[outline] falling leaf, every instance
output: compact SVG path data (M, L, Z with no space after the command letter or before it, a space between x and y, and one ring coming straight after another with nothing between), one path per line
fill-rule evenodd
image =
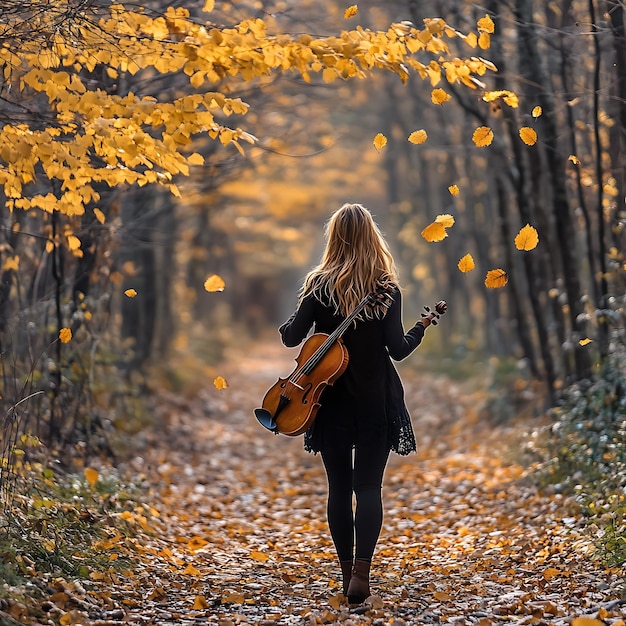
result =
M490 33L494 33L495 27L494 23L492 19L489 15L485 15L484 17L478 20L477 24L478 30L483 32Z
M84 475L88 483L92 486L94 486L98 480L99 476L99 474L97 470L90 468L85 468L84 471Z
M431 100L434 104L441 105L449 100L450 100L451 96L446 92L442 89L438 88L432 91L431 96Z
M126 290L125 289L124 294L129 298L133 298L137 296L137 292L135 289L131 288Z
M387 138L382 133L378 133L374 138L373 143L377 150L381 150L387 143Z
M582 339L578 342L580 346L585 346L592 342L593 340L587 337L587 338Z
M448 188L449 193L454 196L458 196L459 194L459 187L455 184L451 185Z
M537 141L537 134L535 130L529 127L523 127L519 129L519 135L522 140L525 144L530 146L534 145Z
M263 562L268 560L270 557L266 554L262 552L258 551L252 551L249 557L255 560Z
M468 253L461 258L458 263L458 268L461 272L466 273L471 271L475 268L475 264L472 256Z
M348 19L355 16L358 12L358 6L356 5L351 5L345 10L344 15L344 19Z
M205 0L204 6L203 7L203 11L206 12L210 12L214 10L214 4L215 4L214 0Z
M213 274L206 279L204 283L204 289L208 292L222 292L225 288L225 283L223 279L217 274Z
M425 142L428 138L427 133L424 129L420 129L413 132L408 136L408 141L414 144L421 144Z
M498 269L488 270L484 283L487 288L492 288L492 289L504 287L508 282L508 274L503 269L499 268Z
M491 128L485 126L481 126L476 129L473 134L472 139L477 147L485 147L491 145L493 140L494 136L493 132Z
M605 626L605 622L594 618L588 617L578 617L573 619L571 623L572 626Z
M528 224L526 224L519 232L516 236L514 241L517 249L527 251L534 249L538 245L539 239L538 234L536 229Z
M505 103L512 108L517 108L519 105L519 97L513 92L509 90L493 90L491 91L487 91L483 96L483 100L486 102L491 102L498 99L502 98Z
M577 156L573 155L570 155L568 158L569 162L570 161L576 165L580 165L580 160Z
M532 110L532 115L535 119L541 116L542 114L542 107L540 106L535 106Z
M59 332L59 338L61 342L65 344L69 342L72 338L72 333L71 329L67 328L62 328Z
M215 387L219 390L221 390L225 389L229 387L228 383L225 378L221 376L218 376L214 379L213 383Z
M455 220L450 214L441 214L436 217L436 220L422 230L421 235L426 241L433 242L437 242L443 240L447 235L446 229L452 226Z

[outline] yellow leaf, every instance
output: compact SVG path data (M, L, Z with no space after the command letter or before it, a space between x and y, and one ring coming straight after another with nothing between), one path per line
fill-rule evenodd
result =
M459 188L455 183L454 185L450 185L448 188L449 193L454 196L458 196L459 194Z
M67 328L62 328L59 332L59 338L62 343L68 343L72 338L72 333L71 329Z
M422 129L413 132L408 136L408 141L414 144L421 144L426 141L428 137L426 131Z
M81 243L80 239L77 236L73 235L68 235L67 237L67 241L69 249L73 251L80 249Z
M495 26L493 21L489 15L485 15L484 17L478 20L477 25L479 31L489 33L494 33Z
M183 572L182 571L183 575L198 576L202 576L202 574L196 567L189 563Z
M382 133L378 133L374 138L373 143L377 150L381 150L387 143L387 138Z
M485 286L488 288L500 288L505 286L508 282L508 275L503 269L497 268L499 269L488 270L485 280Z
M222 596L221 600L223 604L243 604L245 600L245 596L243 594L235 592L231 592Z
M437 242L442 240L447 237L447 233L445 228L442 224L437 222L433 222L422 230L421 235L426 241L431 242Z
M205 281L204 287L207 292L212 292L223 291L225 287L225 283L223 279L217 274L210 275Z
M431 93L431 100L434 104L441 105L449 100L450 100L451 96L441 88L436 88Z
M478 44L481 49L485 50L489 48L491 39L489 34L485 32L481 32L478 39Z
M541 116L542 114L542 107L540 106L535 106L532 110L532 115L535 119Z
M441 214L437 216L435 221L442 224L445 228L448 228L454 225L455 221L454 217L452 215L448 214Z
M17 271L19 268L19 256L14 256L6 259L3 265L3 271L7 271L12 270Z
M348 19L355 16L358 12L358 6L356 5L351 5L345 10L344 15L344 19Z
M203 11L206 12L210 12L214 10L214 4L215 4L214 0L205 0L204 6L203 7Z
M459 260L458 264L458 268L461 272L466 273L471 271L475 268L475 264L472 256L468 253Z
M489 127L481 126L476 129L473 134L472 139L477 147L485 147L491 145L494 137L493 131Z
M452 598L451 597L448 593L444 592L434 592L433 595L434 598L439 601L448 601Z
M106 220L106 218L103 212L98 208L94 208L93 211L95 216L97 220L100 224L104 224Z
M581 162L580 161L578 157L574 155L570 155L567 159L576 165L580 165Z
M222 377L222 376L218 376L214 379L213 383L215 387L219 390L221 390L225 389L229 387L228 383L225 378Z
M579 345L581 346L585 346L592 342L593 340L587 337L588 338L586 338L579 340Z
M86 479L91 486L94 486L98 480L99 476L99 474L97 470L90 468L85 468L84 471L84 475Z
M538 245L539 239L538 234L536 229L528 224L525 225L519 232L515 238L515 245L518 250L528 251L534 249Z
M577 617L571 621L572 626L605 626L605 622L594 618L588 617Z
M46 243L45 247L46 251L48 254L52 253L55 248L55 245L53 241L51 240L47 240Z
M519 131L520 137L525 144L530 145L534 145L537 141L537 134L535 130L529 127L522 127Z
M206 599L203 595L199 595L195 597L195 598L193 606L193 610L201 610L205 609L209 607L209 605Z
M491 102L500 98L502 98L505 103L512 108L517 108L519 105L519 99L517 95L513 92L509 90L494 90L488 91L483 95L483 100L486 102Z
M125 289L124 293L127 297L132 298L136 297L137 296L137 292L135 289L131 288L126 290Z
M441 214L436 217L435 221L426 227L421 234L426 241L433 242L437 242L443 240L447 235L446 229L452 226L455 221L452 215L446 214Z
M204 157L200 154L198 153L194 153L189 156L187 160L189 164L194 165L202 165L206 162L205 161Z
M266 554L262 552L258 551L252 551L249 557L255 560L263 562L268 560L270 557Z

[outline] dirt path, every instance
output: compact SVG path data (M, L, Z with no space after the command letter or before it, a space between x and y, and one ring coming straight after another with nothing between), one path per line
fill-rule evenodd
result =
M579 616L603 617L606 623L619 624L620 573L606 571L589 557L591 546L568 502L558 496L543 497L521 479L522 468L501 456L511 432L475 428L476 402L442 380L403 375L420 448L419 455L392 457L385 484L386 519L373 568L372 589L376 596L369 605L352 610L340 604L338 569L325 521L325 479L319 458L303 452L301 438L276 437L262 430L250 413L270 384L292 369L295 353L273 345L259 345L247 354L233 353L221 371L231 386L220 392L208 386L199 399L164 409L171 449L154 449L128 469L146 476L154 486L146 498L147 521L136 515L138 538L128 538L141 553L145 566L137 576L119 577L110 596L111 610L122 605L128 622L159 624L428 624L564 624Z

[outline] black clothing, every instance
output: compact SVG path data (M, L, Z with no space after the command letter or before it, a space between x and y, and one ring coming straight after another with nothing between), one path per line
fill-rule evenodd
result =
M344 440L323 447L321 454L328 480L327 518L333 541L340 561L352 561L353 557L363 559L371 561L383 522L383 509L381 492L384 472L390 450L379 442L374 442L370 445L357 446L354 451L354 463L352 445ZM356 513L352 508L352 496L353 490L356 496Z
M402 360L412 353L422 340L425 327L418 322L405 334L401 318L402 310L401 294L397 288L390 293L391 303L383 319L357 320L342 336L350 358L346 371L335 383L324 390L320 398L321 407L313 425L305 435L305 446L308 451L318 452L334 441L348 441L352 446L376 442L400 454L408 454L416 449L410 418L405 404L402 383L391 359ZM279 329L284 344L290 348L300 344L313 327L314 331L329 334L334 331L344 318L335 314L332 307L310 294L303 300L295 313Z

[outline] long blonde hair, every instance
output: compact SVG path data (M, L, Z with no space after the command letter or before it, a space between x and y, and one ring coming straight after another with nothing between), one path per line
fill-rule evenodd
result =
M301 299L311 294L333 306L336 313L346 317L367 295L379 290L399 285L395 264L387 243L369 211L360 204L345 204L332 215L326 226L326 246L320 263L307 274L301 292ZM365 318L382 317L386 309L383 305L365 308Z

